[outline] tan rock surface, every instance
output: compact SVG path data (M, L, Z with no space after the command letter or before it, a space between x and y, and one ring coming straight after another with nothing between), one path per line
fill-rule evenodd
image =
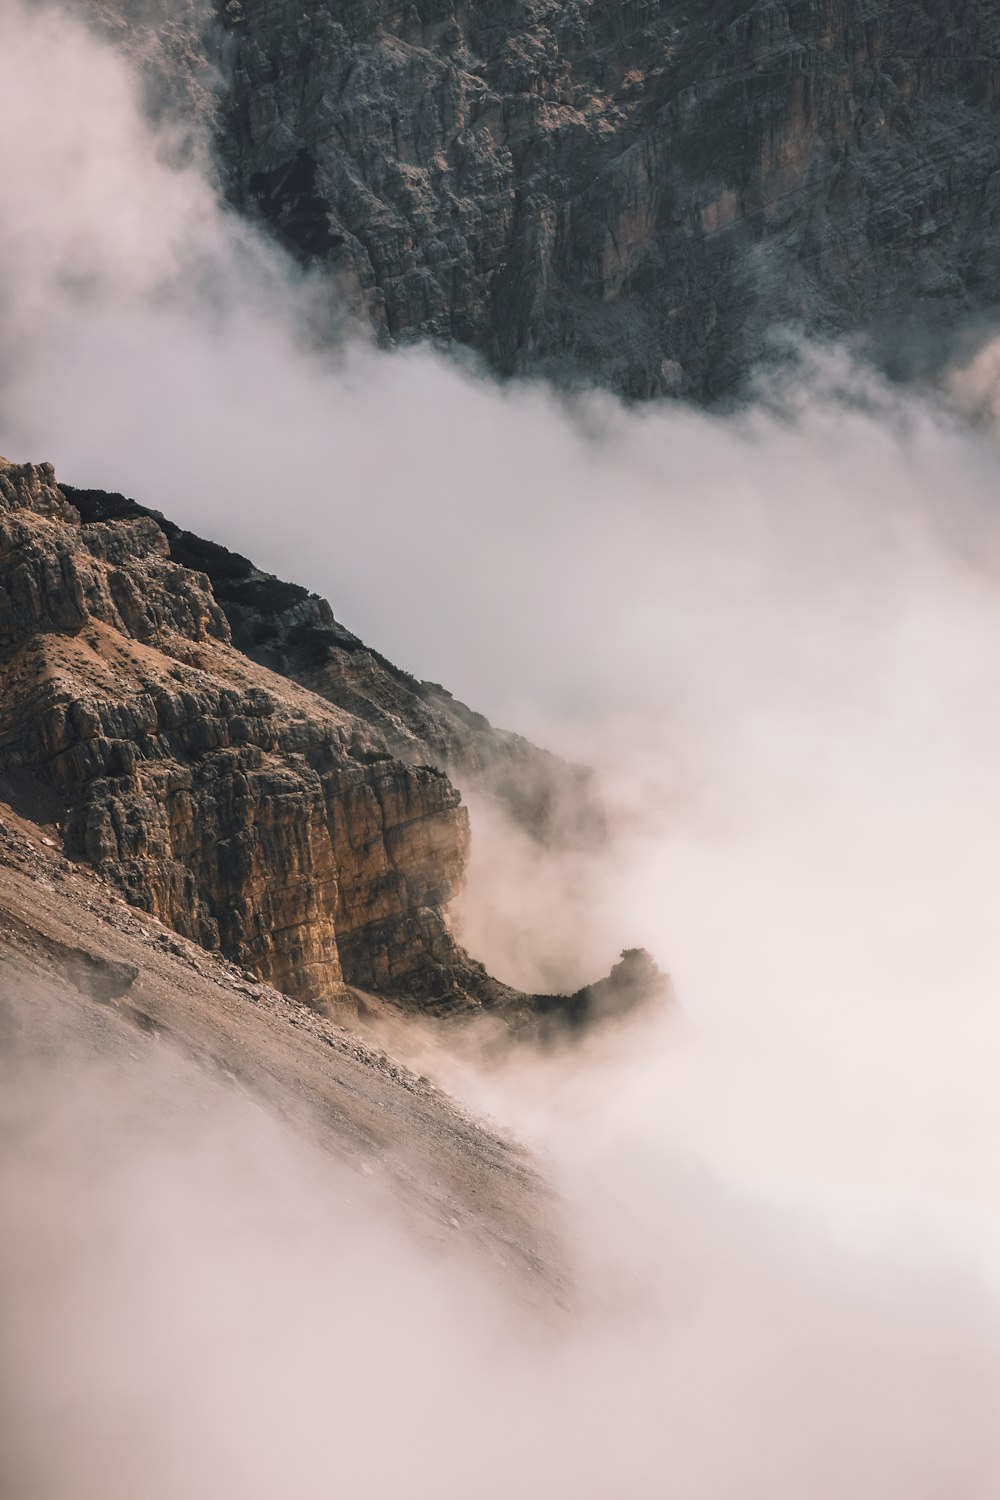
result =
M85 0L110 34L147 67L155 102L182 97L185 116L212 117L207 61L225 79L214 114L214 142L231 201L275 235L301 261L326 272L341 302L359 309L386 343L422 337L471 347L496 370L604 385L636 398L661 395L724 398L769 354L773 325L790 324L818 336L858 334L892 373L910 375L939 368L996 325L1000 263L997 99L1000 95L1000 10L988 0L627 0L423 0L393 8L372 2L305 6L297 0L212 0L207 30L196 0L151 7L136 0Z
M436 1017L476 1016L486 1008L534 1037L605 1016L662 992L661 977L650 962L647 984L612 985L598 1007L578 996L526 996L496 981L455 942L447 911L464 878L470 837L467 811L445 770L456 762L542 837L600 837L601 817L593 815L587 774L490 725L435 685L416 683L339 626L326 603L117 495L58 489L51 467L0 462L0 794L56 825L66 854L87 862L132 903L207 950L221 952L286 993L346 1022L389 1002ZM342 691L352 662L359 663L366 690ZM209 573L184 564L204 557L226 591L217 599Z
M55 486L51 468L5 464L0 471L0 620L0 768L55 798L68 853L84 857L132 901L184 935L229 955L289 993L348 1015L353 1008L346 982L382 992L419 994L447 1008L479 1005L482 974L453 942L445 911L464 874L469 825L457 792L438 770L401 764L371 727L240 654L206 576L172 562L165 535L148 517L85 525Z

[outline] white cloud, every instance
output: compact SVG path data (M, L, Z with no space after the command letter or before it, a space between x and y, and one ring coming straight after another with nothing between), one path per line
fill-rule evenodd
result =
M669 404L630 411L599 395L570 405L540 386L497 384L421 349L384 356L350 341L325 354L303 332L328 313L323 296L218 207L208 184L157 149L123 64L69 21L7 4L0 15L9 142L0 166L0 295L8 328L0 399L0 452L54 461L65 480L119 489L327 594L343 621L408 668L442 682L500 721L602 766L620 810L620 838L595 862L544 857L480 808L465 925L474 949L501 975L527 983L575 983L605 968L620 944L645 941L676 976L685 1020L579 1064L519 1063L486 1077L462 1067L463 1086L543 1145L572 1206L572 1222L639 1313L539 1360L479 1329L475 1350L446 1303L431 1332L404 1291L391 1302L378 1399L414 1442L404 1481L435 1496L510 1494L695 1498L994 1494L993 1439L978 1406L994 1372L980 1342L975 1275L995 1289L1000 1253L994 1158L1000 1118L991 1060L997 1055L996 830L1000 825L1000 621L995 442L930 399L887 388L836 351L805 352L796 377L753 410L723 419ZM291 1464L291 1494L328 1493L328 1447L293 1414L261 1471L261 1494ZM359 1396L331 1376L328 1355L283 1346L272 1362L316 1391L316 1367L350 1412ZM357 1493L396 1494L404 1483L367 1436L372 1470L357 1469ZM446 1328L437 1406L421 1393L420 1353ZM216 1457L212 1493L258 1482ZM472 1478L457 1459L474 1448L490 1459ZM382 1284L364 1287L383 1338ZM247 1358L270 1396L272 1364Z

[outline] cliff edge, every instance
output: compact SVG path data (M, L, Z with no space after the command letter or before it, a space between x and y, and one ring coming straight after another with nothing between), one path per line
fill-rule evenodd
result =
M355 637L337 646L338 627L328 606L216 548L215 573L229 572L223 609L208 574L176 560L212 548L131 503L99 492L61 491L50 466L2 462L0 469L0 793L58 831L68 856L86 861L133 904L206 949L219 951L282 991L345 1021L356 1017L360 991L439 1017L489 1009L514 1022L552 1011L552 999L522 995L490 977L455 941L447 915L466 868L470 823L459 793L442 768L422 762L415 721L428 736L452 724L446 751L452 758L475 757L495 734L499 758L544 757L525 742L463 719L470 711L423 705L420 692L407 688L402 700L413 713L357 712L370 700L355 692L347 707L338 651L350 662L365 650ZM255 633L259 659L284 648L325 696L239 650L233 636ZM365 672L395 683L393 667L372 656ZM386 729L412 758L403 760L388 743Z

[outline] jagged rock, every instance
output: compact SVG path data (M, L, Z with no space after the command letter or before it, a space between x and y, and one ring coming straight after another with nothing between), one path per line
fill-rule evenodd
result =
M469 825L457 791L439 771L395 760L370 727L240 656L206 575L172 561L166 536L149 516L86 525L56 487L50 466L0 465L0 700L3 704L0 767L42 780L63 804L66 848L85 857L132 901L188 937L224 952L286 991L325 1006L351 1009L347 982L390 993L446 991L450 1003L476 1004L479 972L451 937L445 913L464 872Z
M227 89L221 100L217 139L234 201L269 224L302 259L328 264L383 333L395 339L424 335L473 346L503 373L534 370L599 381L636 396L728 393L748 370L775 319L792 319L824 334L882 326L886 355L899 364L918 339L947 336L957 316L997 305L1000 262L997 99L1000 95L1000 12L985 0L754 0L695 0L505 0L471 4L424 0L391 11L369 0L305 11L295 0L245 0L224 15Z
M328 602L300 586L264 573L246 558L183 529L121 494L65 485L64 491L95 533L106 520L154 524L175 563L204 572L211 581L213 597L226 616L233 644L256 662L299 683L357 718L354 755L365 758L367 727L375 731L376 756L388 750L411 765L433 765L466 789L494 797L534 836L551 844L593 846L606 835L605 816L589 769L570 764L514 733L498 729L437 684L420 681L391 663L338 622Z
M69 855L86 860L131 902L206 949L219 951L283 991L348 1020L357 1013L358 994L390 998L439 1016L488 1009L520 1022L550 1001L520 994L495 980L455 942L446 913L465 873L470 825L458 791L439 767L394 756L381 730L391 721L409 750L432 748L416 738L413 719L423 687L370 653L335 622L328 605L113 494L58 489L51 467L0 462L0 783L49 797ZM375 683L404 696L364 715L370 700L356 692L353 711L240 652L233 635L250 633L266 656L286 647L297 662L295 630L304 624L334 638L323 650L370 657ZM562 764L513 736L504 736L437 689L445 708L432 705L418 725L446 735L449 754L484 754L495 737L499 759L540 765L549 776ZM184 565L180 558L207 559L230 591L222 608L207 573ZM572 1020L586 1019L590 1003L567 1002Z
M996 313L1000 280L1000 176L996 172L1000 86L1000 11L985 0L697 0L684 6L664 0L419 0L394 10L369 0L305 7L297 0L216 0L214 21L199 40L196 0L149 27L136 0L87 0L113 33L133 24L133 46L159 81L157 99L182 96L190 112L209 114L201 54L225 77L214 122L218 153L232 201L270 228L301 260L327 268L341 295L389 341L425 336L478 349L501 373L530 371L609 385L628 394L715 397L733 390L764 349L773 322L790 319L820 334L872 333L874 351L900 373L948 356L974 314Z

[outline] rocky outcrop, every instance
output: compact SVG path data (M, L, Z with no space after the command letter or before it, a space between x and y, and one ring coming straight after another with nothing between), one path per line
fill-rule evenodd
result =
M644 948L622 950L619 961L605 978L570 995L535 996L535 1007L542 1035L548 1039L558 1039L567 1034L605 1022L617 1020L655 1004L673 999L672 983Z
M293 0L220 0L218 55L227 82L217 122L218 147L232 198L304 260L325 266L386 339L426 336L477 348L501 372L535 371L608 384L631 395L686 394L701 398L731 392L760 353L774 320L793 320L823 334L870 330L884 357L900 371L947 348L956 320L997 308L1000 279L1000 122L1000 12L985 0L702 0L682 6L657 0L511 0L488 4L427 0L391 8L372 0L305 7Z
M900 375L939 363L996 316L1000 295L1000 124L1000 11L984 0L693 0L417 0L397 8L372 0L306 6L292 0L85 0L92 15L145 63L154 111L182 103L185 120L211 121L226 192L302 261L327 271L342 300L389 342L424 337L474 348L500 373L543 373L563 382L600 383L633 396L729 396L766 351L773 324L788 321L822 335L865 334L869 351ZM212 69L225 82L212 105Z
M503 1002L509 996L454 944L445 911L464 874L469 825L457 791L440 771L399 762L369 726L241 656L205 574L177 565L164 533L148 515L86 525L55 484L50 466L0 466L0 767L10 780L41 783L57 807L68 852L84 857L134 903L207 948L218 948L289 993L349 1013L352 987L419 997L430 1009Z
M494 798L533 836L554 846L595 845L605 835L605 818L590 770L572 765L514 733L497 728L438 684L420 681L368 647L336 619L328 601L262 571L243 556L189 532L122 495L66 485L64 491L88 523L125 520L155 525L166 538L172 560L209 576L214 599L225 614L235 646L259 664L294 680L376 730L394 755L412 765L434 765L465 789Z
M576 1021L579 997L531 997L496 982L455 943L447 915L466 867L470 825L458 791L440 767L416 759L443 735L453 754L542 765L551 778L561 764L440 695L416 718L424 687L378 658L339 626L325 602L253 569L249 562L175 527L120 495L59 489L50 466L0 462L0 797L43 808L71 857L85 860L135 905L208 950L216 950L289 994L346 1020L381 998L434 1015L468 1014L487 1008L523 1028L562 1009ZM391 704L355 691L352 709L285 676L238 649L244 638L264 657L309 671L319 646L319 685L338 680L331 655L370 656L368 690L398 691ZM384 730L411 752L409 763L391 751ZM207 571L186 564L209 560L222 598Z

